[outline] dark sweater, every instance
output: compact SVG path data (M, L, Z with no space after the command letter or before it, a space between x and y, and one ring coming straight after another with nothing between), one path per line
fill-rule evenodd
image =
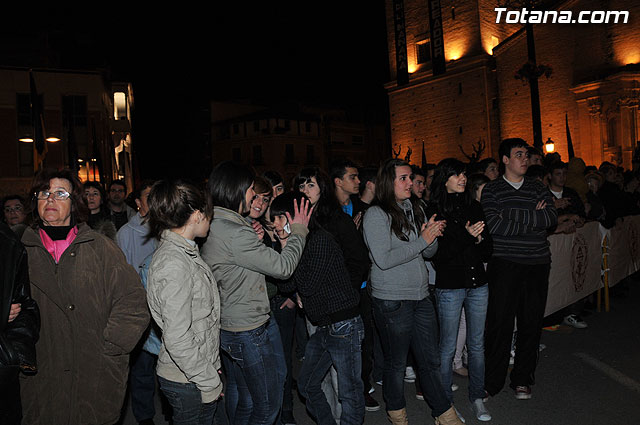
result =
M349 319L358 315L359 292L351 283L340 248L332 236L323 229L316 229L309 234L303 254L296 270L291 280L278 286L284 292L296 290L301 297L305 311L310 321L317 326L323 326L343 320Z
M478 239L471 236L465 227L468 220L472 225L480 221L486 221L480 203L472 200L469 206L464 206L462 197L454 195L452 211L445 214L441 212L436 204L432 203L427 209L427 217L437 214L437 220L445 219L447 223L442 237L438 238L438 250L432 259L436 272L436 287L442 289L449 289L472 288L482 286L488 282L483 263L488 261L492 250L492 239L486 225L482 235L482 242L476 243Z
M557 226L557 212L554 206L552 195L544 185L536 180L525 177L521 187L516 189L502 177L486 184L483 190L481 202L486 217L487 227L493 238L493 256L518 263L529 264L545 264L550 263L550 255L549 244L547 240L547 229ZM540 200L546 201L546 208L536 211L536 206Z

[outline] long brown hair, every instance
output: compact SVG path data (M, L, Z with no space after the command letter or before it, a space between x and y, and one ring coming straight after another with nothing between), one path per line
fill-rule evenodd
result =
M380 207L389 217L391 221L391 230L400 240L409 241L408 234L412 231L419 233L424 221L424 215L418 199L411 199L414 221L412 224L396 201L394 186L397 167L404 166L410 167L410 164L405 161L396 158L392 158L385 161L380 167L376 179L376 185L375 194L377 203Z

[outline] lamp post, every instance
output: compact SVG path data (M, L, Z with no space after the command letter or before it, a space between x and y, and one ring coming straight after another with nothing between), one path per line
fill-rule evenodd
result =
M554 152L555 148L555 142L549 137L547 141L546 141L544 145L546 154L547 153L551 153Z

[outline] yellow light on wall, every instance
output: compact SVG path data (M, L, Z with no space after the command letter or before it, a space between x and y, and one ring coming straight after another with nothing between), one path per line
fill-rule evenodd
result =
M60 141L61 139L55 136L51 136L51 137L46 138L46 141L51 143L55 143Z
M28 137L24 137L19 139L20 142L28 143L32 143L34 142L33 138Z
M550 153L554 152L555 148L555 143L549 137L548 139L545 143L545 149L546 153Z

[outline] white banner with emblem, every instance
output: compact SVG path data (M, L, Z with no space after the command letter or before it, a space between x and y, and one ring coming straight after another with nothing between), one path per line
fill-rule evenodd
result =
M601 272L602 251L601 246L602 237L599 224L595 222L589 222L572 234L559 234L548 237L552 259L549 280L549 288L545 313L545 317L581 299L602 287Z

